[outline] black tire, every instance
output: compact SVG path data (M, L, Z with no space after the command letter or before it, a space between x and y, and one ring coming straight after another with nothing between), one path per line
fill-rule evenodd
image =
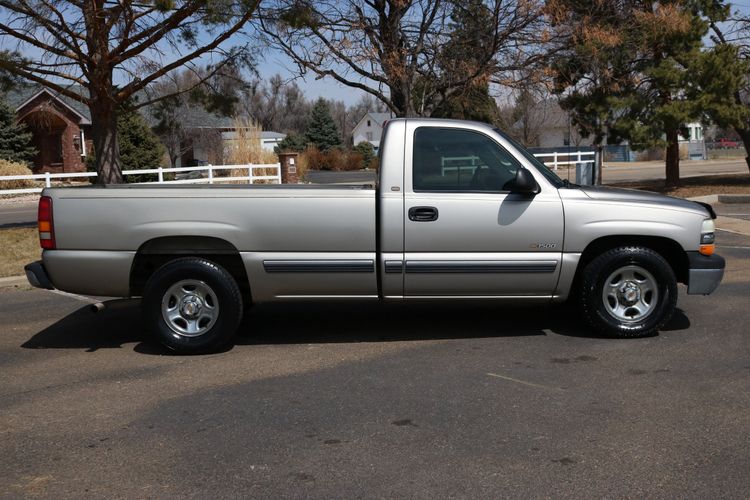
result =
M226 345L236 333L243 315L243 302L240 290L234 278L222 267L203 258L185 257L168 262L154 272L145 285L142 302L143 315L147 325L161 343L170 349L183 354L195 354L215 351ZM167 316L176 318L171 321Z
M669 263L658 253L648 248L633 246L612 249L596 257L583 269L578 301L582 315L595 330L607 335L620 338L634 338L654 335L669 321L674 312L677 299L677 287L675 275Z

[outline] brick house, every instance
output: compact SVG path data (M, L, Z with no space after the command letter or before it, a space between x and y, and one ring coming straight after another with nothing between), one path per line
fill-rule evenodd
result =
M86 170L85 161L87 153L93 149L90 134L91 123L88 107L78 102L41 86L28 86L13 90L6 97L9 104L14 107L18 121L25 124L32 135L32 141L38 153L33 160L33 173L49 172L56 173L82 172Z

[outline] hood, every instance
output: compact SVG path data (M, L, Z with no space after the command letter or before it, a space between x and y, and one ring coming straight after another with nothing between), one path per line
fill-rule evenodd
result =
M580 186L581 191L590 198L596 200L609 201L625 203L639 203L662 206L663 208L682 210L709 216L713 216L712 210L704 204L697 202L639 190L598 186Z

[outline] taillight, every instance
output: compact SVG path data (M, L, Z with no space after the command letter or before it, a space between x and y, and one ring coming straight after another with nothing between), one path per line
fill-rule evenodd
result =
M40 244L43 249L56 249L54 231L53 218L52 199L46 195L40 198L38 210L38 224Z

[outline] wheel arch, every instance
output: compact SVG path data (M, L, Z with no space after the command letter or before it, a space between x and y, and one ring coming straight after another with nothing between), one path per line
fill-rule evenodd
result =
M687 253L677 241L666 237L633 235L610 235L595 239L585 247L577 266L572 288L575 290L579 284L583 270L594 258L603 253L614 248L630 246L636 246L648 248L656 252L664 258L670 265L679 283L687 283L689 267Z
M235 279L246 301L251 301L251 293L249 281L245 267L238 249L230 242L221 238L197 235L184 235L182 236L169 236L153 238L145 242L138 248L131 267L130 278L130 295L135 296L142 295L146 283L156 270L166 263L181 257L197 257L204 258L221 266Z

